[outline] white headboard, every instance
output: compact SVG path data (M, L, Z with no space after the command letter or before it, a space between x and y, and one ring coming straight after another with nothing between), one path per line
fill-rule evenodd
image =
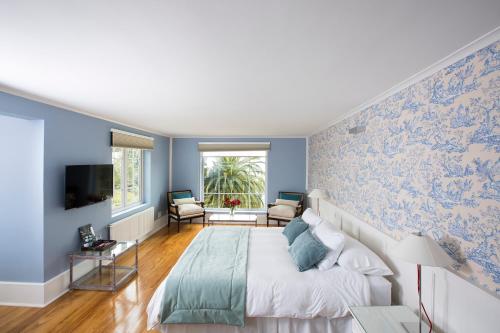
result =
M326 201L320 200L320 214L322 218L335 225L335 227L364 244L382 258L395 273L399 270L388 255L388 249L396 245L397 241L345 211ZM390 276L389 279L393 285L392 294L393 303L400 303L400 299L398 298L400 286L397 280Z
M495 332L500 326L500 300L448 270L438 268L422 267L422 298L428 313L436 328L433 332ZM388 250L397 244L396 240L327 201L320 200L319 207L321 217L332 223L342 231L366 245L382 258L395 274L389 278L392 284L392 304L406 304L416 312L418 308L416 269L415 265L392 259L388 254ZM310 207L317 209L316 204L310 202Z

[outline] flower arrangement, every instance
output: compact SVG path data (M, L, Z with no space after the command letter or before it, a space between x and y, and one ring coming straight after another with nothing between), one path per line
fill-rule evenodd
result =
M241 201L238 199L230 199L229 197L225 197L223 205L226 208L230 208L230 214L233 215L234 213L235 208L241 204Z

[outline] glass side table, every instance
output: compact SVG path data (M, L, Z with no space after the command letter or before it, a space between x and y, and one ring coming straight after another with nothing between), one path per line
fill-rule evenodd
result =
M418 333L419 323L418 316L406 306L353 306L348 308L353 318L352 325L352 333ZM423 320L422 325L422 332L429 332L428 326Z
M70 282L69 289L115 291L133 275L138 274L138 240L134 241L119 242L113 246L103 251L80 251L69 253L70 267ZM74 265L77 260L91 260L98 261L97 266L73 282L73 273ZM135 262L133 266L120 266L116 265L117 258L135 248ZM109 265L103 265L102 260L111 261Z

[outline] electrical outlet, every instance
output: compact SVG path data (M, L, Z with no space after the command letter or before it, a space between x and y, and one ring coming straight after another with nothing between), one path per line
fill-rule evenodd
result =
M366 126L355 126L357 127L350 128L348 132L350 133L348 134L358 134L362 133L366 131Z

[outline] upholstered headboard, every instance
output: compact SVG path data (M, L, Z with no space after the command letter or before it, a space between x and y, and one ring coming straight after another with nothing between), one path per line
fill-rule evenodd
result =
M422 284L423 300L427 310L436 327L435 332L485 332L500 325L498 314L500 310L500 303L498 299L460 277L450 270L438 268L423 267L422 278ZM380 256L393 271L394 275L388 278L392 284L392 304L406 304L416 312L418 308L416 272L416 265L395 260L388 255L388 251L397 244L396 240L376 229L370 225L327 201L319 200L320 216L347 234L363 243ZM317 209L315 202L310 202L310 207Z

